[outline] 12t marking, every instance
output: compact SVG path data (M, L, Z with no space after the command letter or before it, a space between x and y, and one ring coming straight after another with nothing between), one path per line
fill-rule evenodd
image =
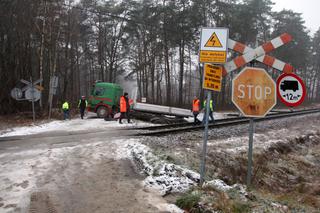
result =
M282 96L288 100L292 101L299 100L299 97L301 97L301 95L294 95L290 93L288 94L286 94Z

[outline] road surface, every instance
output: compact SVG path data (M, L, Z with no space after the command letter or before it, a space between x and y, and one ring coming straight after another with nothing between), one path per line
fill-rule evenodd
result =
M125 145L136 139L129 139L130 131L112 127L107 129L71 131L58 131L44 132L32 135L5 137L0 138L0 156L1 168L0 181L1 185L0 192L0 212L75 212L79 213L96 212L168 212L168 206L163 198L155 193L144 189L141 183L144 177L137 171L128 154L130 150L126 150Z

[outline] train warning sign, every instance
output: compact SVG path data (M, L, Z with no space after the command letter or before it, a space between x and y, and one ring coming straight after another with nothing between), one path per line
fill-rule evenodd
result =
M228 28L202 28L201 31L200 43L199 60L200 63L207 63L222 64L226 63L228 46L227 44L228 40L228 36L229 32Z
M286 105L290 107L294 107L299 105L304 101L306 94L306 90L305 85L301 78L295 74L291 73L287 73L289 74L283 74L278 77L277 82L277 93L280 100Z
M215 65L209 64L205 64L204 68L203 87L205 89L216 91L221 91L222 72L222 66Z

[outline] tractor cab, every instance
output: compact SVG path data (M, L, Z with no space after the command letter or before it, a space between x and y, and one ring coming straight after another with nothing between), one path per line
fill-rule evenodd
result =
M113 117L114 114L118 111L120 98L123 93L123 90L121 86L117 84L104 82L95 82L91 91L88 102L88 108L87 106L88 111L95 112L99 118L108 117Z

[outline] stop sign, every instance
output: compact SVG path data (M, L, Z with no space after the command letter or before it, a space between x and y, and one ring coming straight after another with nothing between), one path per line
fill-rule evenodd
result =
M232 81L232 101L242 113L244 116L251 117L264 117L276 104L276 86L273 80L264 69L251 67L245 67Z

